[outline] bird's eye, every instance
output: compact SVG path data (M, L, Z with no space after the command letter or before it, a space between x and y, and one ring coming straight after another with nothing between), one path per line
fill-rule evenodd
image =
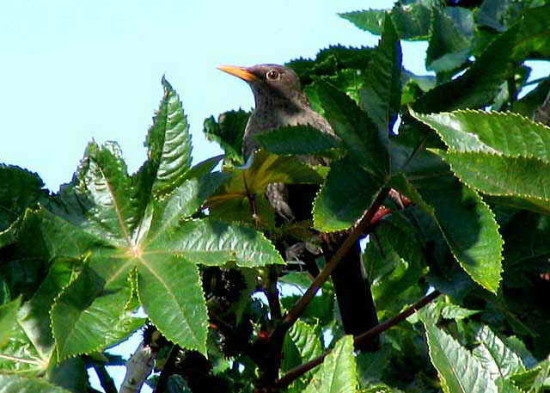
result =
M266 75L267 79L272 80L278 79L280 73L275 70L271 70L266 73Z

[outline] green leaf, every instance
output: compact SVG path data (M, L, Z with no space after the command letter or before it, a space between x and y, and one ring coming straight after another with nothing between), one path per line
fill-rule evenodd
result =
M4 347L7 343L11 336L12 331L15 327L17 322L17 312L20 306L21 302L21 298L18 298L10 302L2 305L0 305L0 348Z
M436 6L432 8L431 31L427 53L426 62L427 68L438 72L450 71L456 69L466 61L470 55L473 35L474 24L472 11L468 9L459 7L440 8Z
M433 365L437 369L442 387L444 393L498 393L498 389L490 374L474 356L451 336L435 326L432 321L423 320L425 328L430 357Z
M104 255L93 256L76 280L72 282L55 302L51 312L53 333L57 345L58 357L62 359L76 355L96 351L121 339L117 326L121 323L132 294L131 288L128 284L128 275L135 264L133 260L120 262L121 255L105 253Z
M283 354L282 369L287 371L303 363L305 363L321 355L323 351L323 347L320 338L320 329L305 323L301 321L297 321L289 331L285 338L283 346Z
M390 17L386 16L384 27L384 31L377 47L373 54L372 60L369 65L364 87L360 92L360 106L378 126L382 140L387 144L387 137L396 119L400 108L401 90L402 53L398 35Z
M315 80L333 76L340 71L352 71L352 73L357 75L357 71L366 70L369 66L371 55L374 50L373 48L363 47L358 48L336 45L320 50L315 59L297 59L286 64L291 67L298 75L305 87ZM315 108L316 103L312 102Z
M378 192L384 186L378 179L356 165L351 159L346 157L340 160L333 162L325 184L322 187L315 200L313 209L314 221L314 226L321 231L334 231L346 229L353 225L356 221L373 202Z
M18 167L0 164L0 199L0 233L8 228L24 211L27 207L31 206L40 199L48 196L43 188L44 184L38 175Z
M164 95L154 118L153 124L148 133L145 145L148 149L148 159L141 170L148 188L143 190L146 196L148 194L151 186L154 195L169 193L181 184L191 165L191 159L192 147L188 121L183 109L179 96L167 80L163 77L162 82L164 89Z
M194 220L185 222L178 228L172 231L158 235L148 240L147 251L155 254L180 255L192 262L208 265L221 265L229 261L235 261L237 265L245 267L260 266L271 264L283 264L284 262L272 243L260 233L251 228L212 220Z
M87 226L87 231L93 235L105 236L105 232L109 233L108 237L117 244L130 242L132 230L137 223L139 217L132 198L133 192L131 181L128 175L126 165L123 160L119 146L115 142L107 143L101 147L92 141L88 146L84 157L80 164L79 179L79 190L90 205L90 209L86 213L88 221L82 223Z
M64 259L57 259L51 266L46 276L38 289L31 299L24 303L20 310L18 317L19 323L29 339L37 350L45 357L49 355L53 349L54 342L51 327L50 311L53 305L55 300L63 289L66 286L73 280L78 273L80 266L76 261Z
M167 256L160 254L149 254L140 259L138 271L138 290L140 299L146 312L153 323L166 338L188 349L196 349L206 354L207 316L207 312L204 298L200 284L200 278L196 266L182 258L175 256Z
M474 315L478 314L482 311L476 310L472 310L464 308L452 303L446 304L442 303L438 303L441 309L441 316L443 319L458 320L464 319Z
M227 157L243 164L244 160L242 153L242 144L245 130L249 115L247 111L239 110L226 112L220 115L217 122L211 117L206 119L204 123L204 132L207 139L218 142L224 151Z
M420 3L414 3L409 5L403 6L396 5L391 11L379 10L371 10L348 12L339 15L354 24L359 28L378 35L382 34L386 14L390 15L401 38L413 40L426 38L429 34L429 24L431 12L430 8Z
M226 172L232 176L217 193L209 198L207 205L215 217L221 217L225 220L245 221L251 218L249 195L256 195L257 199L260 218L267 223L273 221L273 209L267 202L264 196L267 186L273 183L298 184L316 184L321 183L323 179L318 170L311 167L296 157L282 156L271 154L261 149L255 153L251 167L235 168Z
M494 381L499 377L505 378L516 373L525 371L525 368L520 357L511 349L487 326L483 326L476 334L476 340L481 344L473 349L473 355L480 361L483 366L490 374Z
M70 393L69 391L51 384L42 379L26 378L15 375L0 375L0 392L3 393Z
M424 261L423 245L414 237L415 229L400 213L395 213L385 218L377 228L366 247L363 260L367 274L371 283L371 290L380 316L393 316L425 294L427 289L426 285L420 284L421 277L428 271Z
M531 157L511 157L488 153L468 152L464 153L458 152L440 153L456 175L467 185L489 195L514 197L530 204L523 206L532 210L550 212L550 162Z
M198 211L205 202L207 198L217 191L220 187L228 178L228 174L218 172L207 174L199 178L192 178L186 181L180 186L165 200L153 202L155 212L151 229L149 230L151 235L160 232L166 232L175 230L179 225L181 220L189 217Z
M303 393L354 393L358 391L357 388L358 384L355 361L353 353L353 336L345 336L336 343L332 351L325 359L320 369L316 371L311 381Z
M518 22L504 33L497 37L467 70L464 74L429 91L413 105L415 110L424 113L446 111L463 108L481 108L492 103L495 98L501 90L501 84L514 75L516 64L521 62L527 57L541 58L550 56L550 42L547 38L548 34L547 23L550 17L550 7L546 6L528 10Z
M456 259L464 270L479 284L490 291L496 292L501 278L501 267L503 243L494 215L488 206L475 191L463 185L455 178L445 173L438 175L434 174L426 178L420 176L411 184L403 177L395 177L393 185L416 203L435 220Z
M535 157L550 162L550 128L513 113L473 111L467 110L447 113L431 114L424 115L412 112L414 117L433 128L443 140L449 149L460 152L476 152L501 153L505 155Z
M337 138L327 133L310 126L296 126L292 127L284 127L271 131L255 135L255 137L264 148L268 151L275 154L290 154L294 155L303 154L315 154L322 153L339 146L339 142Z
M353 158L367 171L383 178L387 173L389 169L389 164L387 146L387 129L382 134L377 127L361 109L357 105L354 101L345 94L326 82L320 81L315 84L315 91L321 101L324 111L324 115L330 123L334 131L341 139Z
M518 3L511 0L485 0L480 7L477 17L477 23L484 26L487 26L497 31L504 31L506 27L505 20L506 12L512 3Z

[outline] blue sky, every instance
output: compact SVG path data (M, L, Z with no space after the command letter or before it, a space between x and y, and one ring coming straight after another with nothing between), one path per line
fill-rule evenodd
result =
M0 76L0 111L2 118L0 150L0 162L19 165L39 173L50 189L57 190L59 184L69 181L88 141L116 140L120 143L131 170L135 170L145 157L143 141L162 94L160 79L164 73L180 94L191 123L195 146L195 159L204 159L217 153L216 146L202 139L202 125L205 117L238 107L249 109L253 103L250 91L242 81L216 70L215 66L222 64L252 65L258 63L283 63L299 56L311 57L329 44L376 45L377 38L356 28L335 14L341 12L367 8L389 8L394 2L390 0L364 1L353 0L245 1L238 2L189 0L129 1L21 0L0 5L0 61L2 65ZM424 44L408 44L405 57L408 67L416 71L423 71L423 59L417 48Z

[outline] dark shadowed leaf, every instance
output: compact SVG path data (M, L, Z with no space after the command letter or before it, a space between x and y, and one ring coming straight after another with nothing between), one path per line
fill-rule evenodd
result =
M397 116L399 110L401 97L401 88L402 54L399 39L394 26L390 17L386 17L384 27L384 31L377 47L373 54L372 59L365 77L366 81L359 93L360 98L359 103L362 109L366 111L371 119L376 123L380 130L381 137L387 136L392 128Z
M242 110L226 112L220 115L217 122L212 116L204 121L204 132L207 138L220 144L227 157L241 163L243 162L242 145L245 128L249 117L249 113Z
M473 22L473 14L471 10L458 7L442 9L438 7L433 7L432 11L431 26L431 33L427 53L426 64L427 68L438 72L454 70L464 63L468 58L470 54L474 27Z
M334 231L346 229L353 225L369 207L374 200L378 191L382 188L383 184L378 179L359 167L349 157L333 162L325 183L322 187L317 196L314 203L313 213L314 217L314 226L320 230L325 231Z
M49 383L43 379L27 378L15 375L0 375L0 392L5 393L70 393L69 391Z
M498 230L494 215L488 206L475 191L463 185L452 175L445 173L426 178L418 177L410 183L403 177L396 177L394 186L414 201L436 221L453 254L464 270L478 283L485 288L493 292L497 291L501 277L501 268L503 242Z
M47 196L47 192L43 189L44 185L40 177L36 174L15 166L11 166L0 164L0 232L5 230L23 213L25 209L38 201L38 200ZM0 239L0 246L3 244Z
M268 132L259 134L255 136L262 146L268 151L275 154L290 154L294 155L305 154L316 154L326 152L339 146L339 142L337 138L325 132L321 131L309 126L295 126L293 127L284 127Z
M377 127L352 99L345 94L326 82L318 81L315 86L315 90L322 104L325 116L335 132L342 140L344 145L350 153L352 158L367 171L381 177L385 176L389 167L387 148L387 131L380 133Z

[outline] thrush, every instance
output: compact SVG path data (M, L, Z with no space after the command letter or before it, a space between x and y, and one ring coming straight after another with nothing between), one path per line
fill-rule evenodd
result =
M255 107L249 119L245 130L243 142L243 152L246 158L259 146L254 136L258 134L285 126L308 125L328 134L335 135L331 126L325 118L313 110L306 95L302 91L298 76L292 69L275 64L262 64L249 67L220 66L219 69L240 78L248 83L254 95ZM361 259L361 249L358 241L340 262L331 275L335 290L345 334L358 335L377 325L378 321L369 283ZM311 218L311 208L318 186L274 183L269 185L265 195L278 215L285 221L299 221ZM322 248L325 257L328 261L344 241L343 235L323 236ZM310 164L329 164L325 158L313 156L302 156L299 158ZM378 342L371 342L358 349L367 350L375 350L378 346Z

